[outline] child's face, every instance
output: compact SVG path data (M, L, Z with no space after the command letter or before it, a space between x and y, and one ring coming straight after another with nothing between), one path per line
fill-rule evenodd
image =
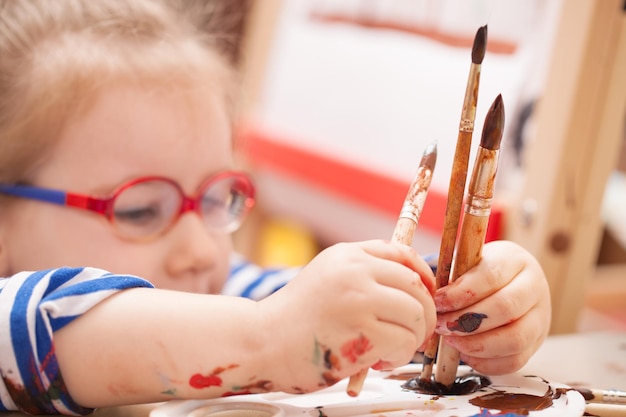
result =
M193 195L204 180L216 172L233 168L230 123L222 102L215 96L147 91L129 87L117 87L106 91L88 111L66 125L54 150L32 179L33 185L104 197L124 182L143 176L153 175L167 177L179 183L187 195ZM89 266L102 268L115 273L135 274L150 280L158 287L194 292L219 292L228 274L228 259L232 249L230 236L225 233L209 231L195 212L185 212L165 234L149 242L132 242L118 237L105 217L88 211L18 198L0 220L1 245L0 250L0 272L5 273L64 266Z

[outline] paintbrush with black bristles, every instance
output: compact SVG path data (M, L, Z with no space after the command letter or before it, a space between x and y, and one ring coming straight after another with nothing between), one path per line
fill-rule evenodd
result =
M482 63L486 52L487 42L487 24L478 29L474 39L471 56L472 61L466 87L451 175L450 179L444 223L436 273L436 284L439 289L448 284L452 264L465 188L468 170L469 158L474 127ZM420 378L425 381L430 381L439 343L439 336L434 333L427 343L424 354L422 372Z
M502 96L498 95L492 104L486 116L484 124L480 143L473 168L468 190L457 250L455 256L450 283L473 267L480 261L492 205L501 139L503 135L505 118L504 106ZM460 356L458 350L442 342L438 348L437 363L435 373L435 381L448 387L453 385L456 375ZM480 321L469 328L460 331L472 332L480 327ZM481 320L488 317L481 314L477 313Z

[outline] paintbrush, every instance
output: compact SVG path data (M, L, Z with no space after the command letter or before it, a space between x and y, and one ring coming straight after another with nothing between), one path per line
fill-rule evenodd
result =
M471 144L473 134L482 62L485 55L487 43L487 25L479 28L475 36L471 56L472 61L467 82L452 169L449 186L446 210L436 274L437 289L448 284L458 230L459 221L465 188ZM431 381L432 369L437 352L440 337L434 333L427 343L424 354L423 367L420 379Z
M437 150L436 143L431 143L425 150L421 159L416 176L410 186L399 215L392 237L392 241L412 246L413 236L421 215L436 163L437 155ZM348 383L347 390L348 395L354 397L358 396L368 372L367 367L351 377Z
M616 404L626 405L626 392L624 391L610 389L606 390L595 389L580 387L572 387L577 391L583 396L586 402L593 403Z
M505 118L504 107L501 95L498 95L488 111L483 128L481 140L477 153L469 185L462 224L450 282L452 282L479 262L481 255L491 210L500 144L502 138ZM435 374L435 381L449 388L454 382L459 362L459 352L454 348L442 342L440 343Z

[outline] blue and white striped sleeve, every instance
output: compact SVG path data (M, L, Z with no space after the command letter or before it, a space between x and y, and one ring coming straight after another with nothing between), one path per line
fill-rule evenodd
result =
M257 300L263 299L281 288L294 277L302 269L299 267L275 268L264 268L250 262L240 255L235 255L231 257L231 268L229 277L222 291L223 295L239 296Z
M108 297L123 289L139 287L153 287L148 281L132 276L114 275L102 270L93 268L61 268L52 270L19 273L9 278L0 278L0 411L18 410L31 414L53 414L84 415L94 410L77 405L68 393L59 370L54 350L53 333Z

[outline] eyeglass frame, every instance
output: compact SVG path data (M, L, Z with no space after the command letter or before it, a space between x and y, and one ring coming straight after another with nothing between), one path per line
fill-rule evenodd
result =
M128 238L132 240L149 240L165 234L186 212L193 211L204 219L201 211L201 199L204 191L210 188L210 184L214 184L222 179L233 177L243 181L245 188L244 210L234 228L225 227L230 234L240 227L248 213L255 204L255 197L256 191L252 180L248 174L242 171L232 170L225 170L212 175L203 181L197 189L195 194L190 196L185 193L179 183L169 178L161 176L143 176L126 181L114 190L109 197L101 198L82 193L78 193L56 189L22 184L10 184L0 183L0 194L22 198L90 211L104 216L116 231L114 205L117 198L120 194L131 187L144 182L157 181L165 182L173 186L178 192L180 199L180 205L178 210L173 216L169 224L153 236L148 236L144 238Z

